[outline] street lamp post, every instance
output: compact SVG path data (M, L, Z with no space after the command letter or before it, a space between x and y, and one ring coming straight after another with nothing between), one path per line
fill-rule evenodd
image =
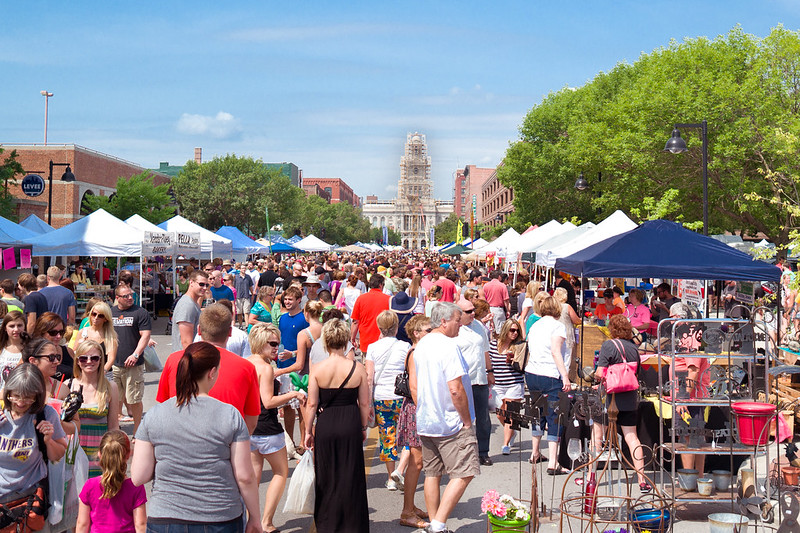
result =
M40 94L45 97L45 114L44 137L44 145L47 145L47 141L48 119L48 108L49 98L53 96L54 94L45 90L41 90Z
M679 128L696 128L701 130L702 146L702 162L703 184L703 234L708 237L708 150L707 127L707 119L699 123L681 123L675 124L670 138L665 145L664 151L669 152L674 154L686 152L688 149L685 141L681 137Z
M71 163L55 163L50 159L49 166L48 189L48 224L52 226L52 212L53 190L53 168L56 166L64 166L67 168L61 177L61 181L70 182L75 181L75 177L71 170Z

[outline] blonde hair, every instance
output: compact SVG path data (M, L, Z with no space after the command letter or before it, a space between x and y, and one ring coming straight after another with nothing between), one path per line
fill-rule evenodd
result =
M385 310L380 313L376 319L376 324L381 333L385 337L394 337L397 333L399 325L399 320L396 313L390 310Z
M568 295L568 294L565 288L561 287L557 287L554 291L553 295L559 303L566 303Z
M540 310L541 302L550 295L545 291L539 291L539 293L534 296L533 302L533 306L532 308L534 313L539 316L542 316Z
M541 290L541 282L537 281L530 281L526 287L526 297L533 299Z
M98 450L100 457L99 462L102 469L101 484L103 491L100 499L110 499L118 494L126 477L128 459L131 449L130 441L127 435L119 430L112 430L105 433L101 439Z
M104 318L103 334L106 353L114 352L118 344L118 337L113 325L113 319L110 307L106 302L102 301L95 304L92 309L92 312L96 312L102 314Z
M82 370L78 362L78 358L83 355L86 355L95 349L101 358L100 366L97 373L97 385L95 395L95 399L99 409L101 409L106 406L110 397L109 388L109 383L103 370L103 350L99 343L92 340L86 339L77 346L73 366L73 376L79 380L83 377Z
M307 302L304 310L305 314L307 314L309 319L319 321L320 318L325 308L325 304L318 300L312 300Z
M338 319L331 319L323 325L322 333L323 345L326 351L330 351L333 349L345 349L350 339L350 329L345 321Z
M270 338L274 336L280 341L281 337L280 331L274 324L270 323L259 322L252 327L250 332L248 338L252 353L255 354L261 355Z
M561 305L554 296L547 295L541 302L539 306L539 312L538 314L542 317L546 316L550 316L556 319L560 318L561 314Z

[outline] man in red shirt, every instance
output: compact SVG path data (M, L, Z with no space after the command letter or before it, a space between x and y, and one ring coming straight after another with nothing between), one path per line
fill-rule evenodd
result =
M432 272L428 269L424 269L422 273L422 277L421 286L425 293L433 286L433 281L431 280L432 276Z
M438 279L433 284L439 286L443 289L443 295L438 301L455 303L455 297L458 292L457 288L454 282L447 277L447 270L441 267L440 266L437 270Z
M245 359L224 348L231 333L233 313L222 304L212 304L205 308L200 314L198 331L202 339L218 348L221 356L218 378L209 393L210 396L235 407L242 415L251 434L256 425L261 408L258 379L254 365ZM178 364L183 355L183 349L170 354L166 362L159 382L156 401L163 402L176 395L176 374Z
M360 334L360 349L362 353L366 354L368 346L379 338L380 334L376 320L378 315L385 310L389 310L390 296L383 293L384 277L379 274L373 274L369 280L370 290L356 299L351 316L353 323L351 329L351 341L355 346L357 334Z
M495 269L490 272L490 281L484 285L483 290L485 299L489 305L492 313L495 327L495 331L499 331L510 312L510 302L508 289L506 285L499 280L501 274L501 270Z

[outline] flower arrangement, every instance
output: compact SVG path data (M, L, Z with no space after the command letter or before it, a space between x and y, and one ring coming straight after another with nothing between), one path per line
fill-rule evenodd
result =
M489 490L484 495L481 501L481 513L487 513L502 520L515 521L526 521L530 520L531 516L524 504L508 495L500 495L497 491Z

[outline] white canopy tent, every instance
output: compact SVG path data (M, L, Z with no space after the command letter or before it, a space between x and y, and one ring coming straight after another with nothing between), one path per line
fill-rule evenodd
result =
M158 225L159 231L163 231L189 233L200 233L201 255L211 258L219 257L230 258L232 253L232 247L231 240L216 234L178 215Z
M517 245L518 253L532 252L542 243L556 236L576 228L575 225L569 222L562 224L553 220L529 232L521 234Z
M627 217L622 211L617 210L607 218L583 234L571 240L551 249L539 249L536 253L536 264L548 268L553 268L557 259L571 255L592 245L613 236L635 229L638 225Z
M45 234L22 240L28 244L33 246L32 256L83 256L106 257L140 256L142 248L142 232L110 214L102 209L98 210L68 225Z
M299 250L309 252L328 251L332 250L332 246L326 243L312 234L302 239L293 245Z
M516 256L517 250L517 245L519 241L520 234L512 228L510 228L495 240L480 248L473 248L479 257L486 257L487 253L495 252L500 257L507 257Z
M124 221L125 223L141 231L161 232L166 231L137 214L134 214Z

